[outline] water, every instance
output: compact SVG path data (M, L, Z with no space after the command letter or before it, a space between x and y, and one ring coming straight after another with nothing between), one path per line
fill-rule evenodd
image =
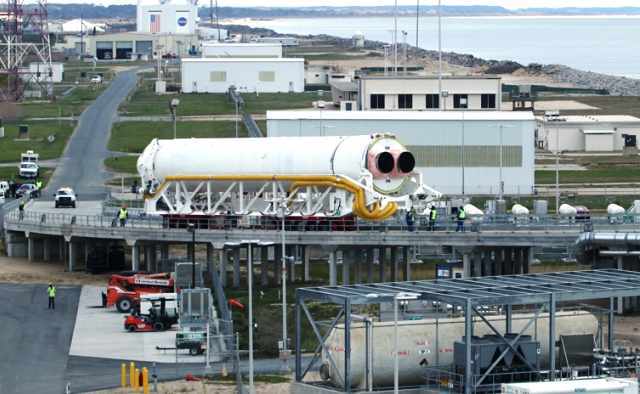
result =
M640 79L640 16L560 17L452 17L442 18L442 52L454 52L462 54L471 54L482 59L511 60L526 65L531 63L550 64L560 64L581 70ZM394 18L323 18L319 19L289 19L266 21L243 21L251 27L264 27L283 34L313 35L322 34L350 38L359 29L367 39L389 43L393 40ZM438 19L434 17L420 17L418 44L421 48L438 50ZM403 44L402 30L407 32L406 42L414 47L416 42L416 18L398 18L398 43Z

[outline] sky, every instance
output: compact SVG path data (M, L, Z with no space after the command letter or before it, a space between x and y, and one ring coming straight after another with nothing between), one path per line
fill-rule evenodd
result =
M585 7L585 3L590 3L589 7L623 7L627 6L640 7L638 0L612 0L596 2L587 2L581 0L477 0L442 0L441 5L478 5L501 6L507 9L542 8ZM218 0L218 7L257 7L266 5L280 7L296 7L321 5L326 6L374 6L395 5L395 0L324 0L320 2L316 0L272 0L268 2L261 0L242 0L238 1L224 0ZM136 4L136 0L101 0L93 1L71 0L49 0L48 3L91 3L104 5L123 4ZM398 5L416 5L417 0L397 0ZM421 6L437 5L437 0L423 0L419 2ZM199 0L198 5L205 6L209 4L211 0ZM158 4L158 1L150 0L143 0L143 4ZM186 0L173 0L171 3L184 4Z

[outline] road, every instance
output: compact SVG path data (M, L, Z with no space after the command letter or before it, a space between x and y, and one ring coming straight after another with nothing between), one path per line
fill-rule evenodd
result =
M108 151L107 147L110 136L111 126L117 118L117 110L119 103L123 101L138 79L136 73L146 66L119 72L115 81L87 108L79 119L79 123L64 152L52 177L43 194L44 199L53 200L52 194L60 187L68 186L82 196L83 200L104 200L109 189L100 184L113 176L104 169L103 162L105 158L121 155L120 153Z

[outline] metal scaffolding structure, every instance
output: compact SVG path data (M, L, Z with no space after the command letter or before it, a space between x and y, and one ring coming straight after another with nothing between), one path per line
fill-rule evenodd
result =
M7 102L17 102L22 99L24 92L31 83L37 84L51 100L55 102L55 95L53 89L53 74L50 37L49 33L47 4L46 0L38 0L32 4L26 5L23 0L5 0L0 8L0 32L2 36L2 42L0 42L0 84L3 100ZM29 63L37 63L35 71L29 67Z
M614 298L640 296L640 272L611 269L598 270L469 278L452 280L433 280L354 285L301 288L296 291L296 346L295 385L314 385L316 389L326 388L330 391L340 390L346 392L352 392L352 362L355 352L351 337L353 329L365 327L367 332L366 361L367 391L371 391L371 381L375 380L369 360L373 360L372 352L373 348L371 318L358 315L367 304L393 303L399 294L415 294L418 301L423 303L432 302L450 305L464 318L464 336L456 342L457 349L464 352L462 359L466 364L461 364L458 369L438 378L438 386L442 377L457 386L455 392L475 393L490 380L490 371L510 352L529 368L523 372L534 379L544 373L544 379L556 380L556 310L565 302L608 299L608 308L600 314L608 317L605 343L600 346L614 349ZM472 341L462 339L474 337L474 329L479 323L485 324L499 343L503 353L486 372L473 374ZM548 358L541 360L549 366L546 372L534 367L522 356L517 343L528 329L537 323L543 312L549 323L548 338L538 338L543 347L548 346ZM303 378L314 366L321 356L325 357L336 375L339 388L328 382L303 382ZM303 329L310 323L319 343L309 364L302 366L301 348ZM328 325L321 327L320 321L315 321L310 307L319 303L333 303L340 309ZM325 342L337 326L345 331L340 333L343 342L338 351L331 352ZM533 314L516 324L513 305L534 306ZM500 309L504 316L487 316L491 307ZM436 349L445 345L438 345L436 340ZM602 330L602 320L598 330Z

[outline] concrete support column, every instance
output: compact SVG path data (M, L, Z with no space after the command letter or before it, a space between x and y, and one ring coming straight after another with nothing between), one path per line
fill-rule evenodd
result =
M469 253L463 253L463 272L464 278L468 278L471 277L471 254Z
M69 270L70 272L74 272L76 268L77 248L77 243L71 242L69 244Z
M227 284L227 268L228 254L228 250L224 248L223 247L220 251L220 273L219 273L221 285L224 286L228 285Z
M342 251L342 283L347 286L350 282L350 261L351 257L350 252L346 251Z
M253 267L254 269L253 261L251 261L255 258L254 249L253 245L249 244L247 246L247 282L248 286L249 284L253 285L254 283L254 278ZM249 259L249 255L251 255L252 259L251 260ZM250 253L249 252L249 248L252 248Z
M332 286L337 286L337 251L333 251L331 252L330 253L330 274L329 272L330 279L329 277L330 282L329 285Z
M301 248L301 252L302 266L303 264L302 271L302 281L306 283L309 279L309 246L304 244Z
M157 272L157 268L156 251L155 245L149 245L145 247L145 261L147 269L148 270L155 273Z
M362 250L357 248L354 252L354 284L361 284L362 282Z
M67 257L67 243L64 238L62 238L59 244L60 251L59 256L60 256L60 260L65 261L66 261Z
M493 276L492 264L491 257L491 252L489 251L485 251L484 253L483 272L483 276Z
M214 248L212 244L211 243L207 243L206 248L206 272L211 273L215 266L213 259L213 254Z
M35 239L32 237L28 237L27 240L28 245L27 247L28 261L30 262L34 262L35 260Z
M382 247L379 250L378 258L379 264L379 282L386 282L386 248Z
M44 238L43 241L43 255L44 261L48 261L52 260L50 258L51 249L50 251L50 243L51 239L49 238Z
M374 250L372 249L367 249L366 252L366 282L369 284L373 283L373 276L374 254Z
M235 287L239 287L240 285L240 249L235 247L232 251L233 255L233 265L232 282L232 286Z
M473 276L477 277L481 277L482 275L482 260L481 253L477 251L474 255L473 269L472 270Z
M161 252L162 268L162 272L168 272L169 268L168 269L169 249L169 245L167 244L162 244L161 247Z
M534 250L530 247L528 247L523 249L523 274L527 274L531 273L531 266L532 250Z
M282 284L282 246L280 245L276 245L274 249L274 263L275 267L274 272L275 282L278 286Z
M403 262L404 266L403 271L403 281L410 281L411 273L410 268L411 260L410 251L410 247L408 246L404 246L403 249Z
M262 246L261 249L261 284L264 286L268 285L268 261L269 247L267 246Z
M513 273L513 264L512 251L514 251L510 248L508 248L503 250L503 264L502 262L503 270L503 275L512 275Z
M132 248L132 271L139 271L140 269L140 246L136 245L135 244Z
M503 275L503 251L500 249L495 249L494 252L494 256L495 260L494 264L495 272L495 276L498 276Z
M522 249L518 248L513 249L514 259L513 265L514 263L514 269L513 273L517 275L522 274L523 258L522 253Z
M398 280L398 248L396 247L391 247L390 250L391 256L390 260L391 272L390 277L392 282L397 282Z

